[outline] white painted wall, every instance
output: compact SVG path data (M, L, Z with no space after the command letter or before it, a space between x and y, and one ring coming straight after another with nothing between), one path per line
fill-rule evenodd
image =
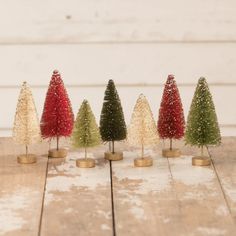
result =
M74 111L76 113L84 97L89 100L97 118L99 118L106 82L111 78L115 80L122 100L126 119L128 124L136 98L141 92L147 95L156 119L162 94L163 86L168 74L174 74L178 83L186 114L187 115L197 81L200 76L205 76L209 83L215 103L219 121L223 135L236 135L236 110L233 105L236 98L236 80L235 76L236 60L236 2L232 0L181 0L177 1L163 0L63 0L44 0L40 1L32 0L0 0L0 122L0 136L10 135L18 96L21 83L25 80L32 86L39 115L41 116L46 91L53 70L58 69L62 75L72 101Z

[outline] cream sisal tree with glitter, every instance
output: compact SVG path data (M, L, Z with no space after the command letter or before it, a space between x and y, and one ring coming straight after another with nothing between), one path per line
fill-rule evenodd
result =
M150 166L153 164L152 158L144 156L144 147L147 146L153 146L158 144L159 143L159 139L157 131L156 124L154 120L153 115L148 102L146 98L143 94L141 94L138 99L134 108L133 114L132 115L130 125L128 129L128 141L130 145L135 146L141 146L141 158L136 158L134 161L134 165L139 167Z
M31 144L37 143L41 141L41 137L40 128L39 122L35 105L32 93L29 87L26 82L24 82L21 89L19 97L16 111L14 124L13 131L13 138L16 142L20 144L25 145L26 149L26 153L23 155L19 155L17 158L18 162L24 164L31 163L35 163L36 161L36 156L28 153L28 146Z

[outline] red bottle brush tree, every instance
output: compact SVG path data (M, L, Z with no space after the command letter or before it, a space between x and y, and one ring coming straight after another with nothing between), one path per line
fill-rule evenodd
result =
M170 144L169 153L168 155L168 150L163 151L163 156L169 155L172 156L179 156L180 154L179 150L175 149L173 151L172 144L172 140L175 139L180 139L184 136L185 124L184 114L181 100L179 92L173 75L169 75L166 82L163 94L159 112L158 127L158 131L160 138L165 139L170 139Z
M59 137L70 137L73 129L74 117L70 101L61 76L57 70L54 70L51 79L44 104L44 108L41 120L41 131L43 139L50 138L48 139L56 138L57 142L57 152L59 149Z

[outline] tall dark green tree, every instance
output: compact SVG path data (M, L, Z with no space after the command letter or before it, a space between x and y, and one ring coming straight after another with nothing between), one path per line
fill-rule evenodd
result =
M112 153L114 153L115 152L114 147L114 142L116 141L120 141L126 139L127 131L122 107L120 99L113 80L109 80L105 93L103 106L102 109L100 119L100 131L102 139L105 142L112 142Z
M201 77L198 82L192 102L189 113L187 121L187 126L185 136L185 140L187 144L193 145L201 147L202 152L203 156L203 147L209 145L219 145L221 142L221 138L220 131L215 110L215 108L209 88L207 82L205 78Z

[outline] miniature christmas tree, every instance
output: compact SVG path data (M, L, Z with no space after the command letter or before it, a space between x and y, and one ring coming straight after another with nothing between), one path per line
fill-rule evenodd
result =
M203 156L203 150L204 146L211 145L219 145L221 142L221 136L214 105L212 98L206 79L202 77L199 79L192 102L189 113L187 121L187 126L185 136L186 144L197 146L201 148L201 157L193 157L193 164L200 165L210 165L210 158Z
M120 141L126 139L126 134L127 134L123 111L121 104L120 99L114 84L113 80L109 80L105 93L103 106L100 119L100 133L103 141L106 142L111 142L112 146L112 152L106 152L105 154L105 158L111 160L119 160L123 159L123 153L121 152L115 152L115 148L114 145L115 141Z
M152 163L152 159L149 157L144 157L144 147L147 146L153 146L158 144L159 143L159 139L157 131L157 128L154 120L153 115L148 102L146 98L143 94L141 94L138 99L134 108L134 110L131 118L131 122L128 131L128 141L130 145L137 146L141 146L141 158L137 158L134 162L135 166L150 166L154 163Z
M77 148L83 147L85 150L85 158L79 159L76 161L78 167L94 167L95 165L94 159L88 158L87 157L87 148L89 147L93 147L98 145L101 143L101 139L98 126L96 123L95 117L87 100L84 100L81 106L77 115L76 122L75 120L72 136L72 145Z
M59 137L68 137L71 135L73 127L74 117L70 101L65 88L61 77L58 71L56 69L53 73L47 93L45 101L44 108L41 120L41 132L44 139L48 138L50 139L56 138L57 144L57 148L55 149L49 150L49 157L66 157L67 153L66 149L59 149Z
M36 161L36 156L28 153L28 146L31 144L37 143L41 141L41 138L39 122L32 93L29 87L26 82L24 82L21 89L19 97L16 111L14 124L13 131L13 138L17 143L25 145L26 149L26 154L24 155L19 155L17 158L18 162L24 164L28 164L37 162Z
M184 135L185 122L182 104L178 89L173 75L169 75L166 82L163 94L160 108L159 112L158 127L158 131L160 138L165 139L169 139L170 141L170 147L169 149L165 149L162 151L162 155L166 157L177 157L181 155L181 153L179 149L173 149L172 146L172 140L175 139L181 139Z

